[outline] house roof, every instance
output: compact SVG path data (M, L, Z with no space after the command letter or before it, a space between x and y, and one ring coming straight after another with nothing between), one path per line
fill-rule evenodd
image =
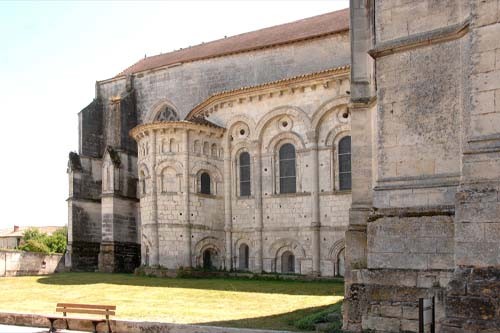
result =
M299 41L326 36L332 34L341 32L349 29L349 8L337 11L328 13L292 22L241 34L225 38L164 54L144 58L126 69L117 75L117 77L136 73L142 71L170 65L233 54L243 52L272 47Z
M56 230L63 228L62 226L44 226L40 227L26 226L20 226L16 228L2 229L0 231L0 238L3 237L22 237L24 232L29 229L37 229L41 232L43 233L47 233L49 235L53 234Z

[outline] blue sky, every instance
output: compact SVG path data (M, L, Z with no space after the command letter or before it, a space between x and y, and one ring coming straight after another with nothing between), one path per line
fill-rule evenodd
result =
M66 170L68 152L77 150L78 130L77 113L93 100L95 81L110 78L143 57L171 51L196 44L324 13L347 7L348 1L317 1L141 1L0 1L0 87L2 126L0 133L1 153L0 173L3 178L0 194L1 208L0 229L18 225L63 225L67 223L67 207L68 181Z

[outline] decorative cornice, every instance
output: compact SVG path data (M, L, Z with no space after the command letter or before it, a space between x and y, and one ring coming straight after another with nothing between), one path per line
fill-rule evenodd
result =
M434 44L441 43L461 38L469 32L470 17L462 22L442 28L437 29L391 40L379 43L371 50L367 52L375 59L381 57L399 52Z
M269 82L253 86L242 87L237 89L219 92L212 95L204 101L193 108L186 117L186 121L198 117L205 116L225 106L231 106L237 103L241 104L246 100L250 101L257 100L261 100L265 97L282 96L287 90L294 94L296 91L303 92L306 86L311 86L314 90L318 84L311 82L305 84L306 82L314 80L326 80L322 84L324 88L329 88L332 82L338 80L340 76L349 74L350 70L350 65L345 65L325 70Z
M204 132L209 135L213 135L217 137L222 137L226 129L215 125L201 124L183 120L183 121L156 122L145 124L139 125L130 130L129 135L137 141L155 131L163 131L163 132L180 129L196 131L200 132Z

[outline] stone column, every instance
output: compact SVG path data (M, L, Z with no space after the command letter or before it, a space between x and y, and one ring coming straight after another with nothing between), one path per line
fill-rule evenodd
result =
M254 161L253 166L254 166L253 179L253 183L255 204L255 227L256 255L255 257L254 272L261 273L263 269L263 234L262 236L263 228L263 211L262 188L262 172L261 149L259 141L254 141L252 145L253 157Z
M185 252L184 267L192 267L192 250L191 241L192 237L191 235L190 212L190 176L189 141L189 130L185 129L182 135L182 144L184 156L183 182L184 204L184 211L183 213L184 219L183 219L185 227L184 231L185 237Z
M373 205L372 201L373 161L373 129L371 125L375 110L374 60L367 53L373 47L374 39L373 19L374 15L374 0L350 0L351 67L350 105L351 123L351 142L352 152L351 156L352 172L352 203L349 215L349 225L345 235L346 246L345 259L345 277L344 330L361 331L362 314L366 305L362 300L366 297L361 291L357 292L357 285L362 282L354 279L355 275L353 271L367 267L367 219Z
M231 186L231 159L230 144L229 139L225 139L224 152L224 196L225 218L225 222L224 229L225 233L226 251L225 265L226 269L231 270L233 261L232 244L232 227Z
M321 259L320 246L321 248L320 239L320 229L321 225L320 220L320 208L319 185L319 163L317 137L315 130L307 133L307 137L311 145L311 166L312 172L311 203L311 229L312 233L313 265L313 275L319 276L321 273L321 269L320 265Z
M159 265L159 236L158 213L157 190L156 164L157 147L156 140L157 133L154 129L151 134L151 145L150 164L151 168L150 172L151 184L151 207L152 211L151 214L155 232L154 238L155 244L153 244L151 260L151 265L155 266Z

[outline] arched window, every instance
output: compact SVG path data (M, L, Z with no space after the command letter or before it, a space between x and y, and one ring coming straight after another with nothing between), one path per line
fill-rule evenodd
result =
M168 168L163 169L161 173L161 192L165 193L168 192L177 192L178 188L178 180L176 170L170 167L166 167Z
M280 147L279 153L279 169L280 189L280 193L296 193L296 155L295 148L292 144L288 143Z
M346 136L339 141L338 148L339 172L339 190L349 190L352 188L351 165L351 136Z
M200 193L205 194L211 194L211 183L210 185L211 180L209 174L205 172L201 174L200 179Z
M337 257L337 270L336 275L340 276L344 276L345 270L345 265L344 267L345 259L345 249L342 249L339 253Z
M213 268L212 259L212 250L210 249L208 249L203 252L203 268L207 270L209 270Z
M195 140L193 147L193 149L194 153L199 154L201 151L201 144L199 140Z
M167 106L157 114L154 121L177 121L179 118L177 114L171 107Z
M239 248L239 269L243 270L247 270L249 267L249 249L248 245L244 244L241 244Z
M242 152L239 157L239 161L240 177L239 181L240 187L240 196L250 196L251 194L251 188L250 165L250 156L248 152Z
M214 142L214 144L212 144L211 149L211 156L215 158L217 157L218 151L217 146Z
M176 152L178 151L176 142L174 138L171 138L169 142L169 151L172 152Z
M295 271L295 258L294 254L290 251L286 251L282 254L281 261L281 265L282 267L281 272L284 273L294 273Z
M140 190L142 195L145 195L146 193L146 176L143 170L142 172L141 170L140 175Z

